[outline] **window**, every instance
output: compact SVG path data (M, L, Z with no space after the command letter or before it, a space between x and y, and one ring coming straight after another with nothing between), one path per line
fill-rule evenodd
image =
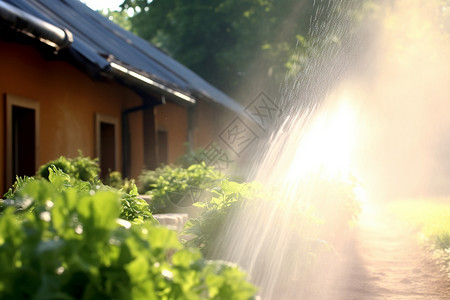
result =
M159 164L167 164L168 162L168 135L167 131L162 130L158 130L157 133L157 138L158 156L158 160Z
M105 177L109 172L117 170L119 165L118 158L118 120L116 117L108 116L100 114L96 114L95 118L96 128L96 157L98 157L101 170L101 177Z
M37 168L39 148L39 102L25 98L7 94L6 97L6 137L6 187L11 186L14 181L16 176L31 176L35 174Z

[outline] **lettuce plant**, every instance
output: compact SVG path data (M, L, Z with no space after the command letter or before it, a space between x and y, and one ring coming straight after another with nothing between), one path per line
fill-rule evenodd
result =
M49 181L42 179L27 180L18 185L7 201L6 208L0 216L0 299L7 299L156 299L253 299L257 289L246 281L246 276L237 266L222 262L205 260L199 251L181 244L175 232L159 226L153 218L142 219L138 222L130 222L120 218L122 210L121 192L85 182L75 181L60 170L49 168Z
M152 212L159 213L172 212L176 207L189 206L202 199L197 198L194 194L198 194L203 191L208 190L215 187L224 179L224 175L210 166L203 163L192 165L186 168L171 166L165 166L152 171L146 171L139 177L140 187L140 192L151 196L150 208ZM185 201L187 197L190 201Z

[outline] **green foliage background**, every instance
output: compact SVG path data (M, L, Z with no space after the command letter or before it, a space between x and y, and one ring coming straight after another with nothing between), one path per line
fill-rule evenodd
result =
M155 45L217 87L240 102L251 99L263 89L275 98L281 94L281 86L289 76L305 71L306 66L329 46L344 48L344 41L354 35L350 26L342 27L342 22L327 26L327 20L338 18L357 23L368 19L364 17L374 12L374 0L353 1L315 0L195 0L191 1L173 0L124 0L121 6L122 10L121 14L112 12L106 13L110 18ZM124 19L124 13L134 11Z
M202 193L217 186L225 177L224 175L211 166L208 166L203 162L199 164L193 164L186 168L168 165L152 170L143 171L139 178L140 193L151 196L150 209L155 213L163 213L176 211L177 207L190 206L195 202L204 199L195 199Z
M199 0L189 1L173 0L155 1L125 0L121 7L135 9L135 13L130 19L133 31L140 36L166 51L173 57L200 75L218 88L228 93L235 93L240 87L241 82L253 76L274 78L283 77L289 66L289 59L296 50L295 46L305 47L305 41L303 37L307 34L310 21L309 17L313 9L312 1L283 0L279 1L269 0L233 0L211 1Z

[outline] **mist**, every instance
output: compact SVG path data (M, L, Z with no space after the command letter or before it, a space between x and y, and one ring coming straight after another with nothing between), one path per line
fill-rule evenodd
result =
M213 251L218 257L241 264L261 288L261 294L264 299L297 299L302 292L312 290L311 299L347 299L347 287L367 294L374 291L354 280L364 278L367 284L379 284L377 293L384 294L383 284L388 284L395 294L396 275L403 279L404 274L385 271L397 268L386 248L397 251L392 242L407 234L402 229L394 232L382 213L364 214L369 202L378 204L402 197L446 196L449 192L450 159L447 154L450 147L450 120L446 109L450 106L450 85L447 81L450 77L449 40L445 25L445 11L438 1L401 0L378 6L375 17L366 25L361 21L364 36L352 40L356 42L331 49L310 64L312 83L288 88L282 102L286 108L278 130L271 136L258 164L259 168L255 179L267 186L275 186L278 193L273 201L260 202L241 211L231 218L221 241ZM314 224L292 212L310 205L319 207L329 222L323 226L324 238L345 256L344 263L330 272L338 260L333 256L320 267L315 261L314 272L308 272L305 264L309 252L319 251L322 243L309 236L314 230ZM365 223L360 232L344 229L340 220L347 218L338 194L330 182L346 186L355 177L362 193L355 192L363 203L361 219ZM319 28L327 28L327 34L350 33L349 23L331 20ZM367 265L389 279L380 283L373 282L378 273L370 277ZM327 282L344 284L340 294L335 295ZM398 260L398 266L404 267L404 261ZM361 4L348 1L348 6ZM413 248L405 245L400 251ZM410 295L410 285L404 295ZM367 299L363 296L352 299Z
M449 178L450 170L450 119L447 112L450 107L450 59L448 55L450 48L448 32L445 27L445 9L438 5L437 1L405 1L399 0L391 7L385 7L380 14L379 28L373 28L373 36L375 40L355 76L340 84L338 90L347 94L357 114L355 146L352 153L354 170L362 181L369 195L377 199L396 197L427 196L444 196L450 192Z

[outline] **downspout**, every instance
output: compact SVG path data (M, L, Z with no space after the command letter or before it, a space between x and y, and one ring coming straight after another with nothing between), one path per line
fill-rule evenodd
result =
M193 154L194 150L193 145L194 147L194 142L193 140L194 136L194 132L195 110L195 106L192 106L187 108L188 125L187 138L187 150L189 154Z
M130 84L146 89L150 88L152 90L160 94L162 103L164 105L166 96L168 96L181 102L188 107L188 131L187 135L188 147L188 151L192 152L193 138L192 128L193 126L192 113L193 111L191 107L195 105L196 101L193 97L186 93L180 92L153 80L134 71L125 66L109 61L109 67L106 71L113 76L126 84ZM129 122L129 114L138 111L142 111L153 108L161 103L151 103L127 109L122 112L122 164L123 176L126 177L130 176L131 156L130 144L131 142L129 138L130 133ZM156 160L152 157L151 153L157 156L156 149L152 149L153 145L144 145L144 161L147 168L151 168L156 167ZM149 131L150 136L146 135L144 139L144 144L152 140L151 134L153 133L150 127L144 125L144 132ZM147 117L152 118L149 114ZM156 140L152 142L156 144ZM144 120L146 117L144 113Z
M135 112L142 111L155 108L157 106L165 103L165 97L162 98L162 103L156 103L146 104L139 106L134 107L124 110L121 115L122 131L122 173L124 178L130 177L131 161L131 142L130 138L129 115ZM191 106L187 108L188 118L188 129L187 133L188 153L193 153L193 138L194 118L195 106ZM157 167L155 166L146 166L149 167Z
M173 89L140 74L126 67L111 61L110 60L109 65L108 73L122 81L131 83L138 86L145 88L151 87L151 89L161 94L162 98L161 100L164 105L165 101L165 95L174 98L188 106L188 130L187 134L188 148L189 154L193 151L192 147L193 143L193 134L192 130L193 126L193 118L192 120L193 111L192 107L197 102L194 98L188 94ZM130 176L131 158L130 141L129 137L130 133L129 122L129 114L138 111L152 109L161 103L153 103L139 106L124 110L122 113L122 164L123 176L126 177ZM144 149L144 162L146 162L146 167L149 168L156 167L156 161L153 162L151 157L146 157L150 154L145 151L156 152L157 149ZM145 136L144 143L145 145L147 139L151 140L151 136ZM149 127L144 126L144 130L150 131ZM153 147L153 145L147 145L147 147ZM156 143L156 140L152 142Z

